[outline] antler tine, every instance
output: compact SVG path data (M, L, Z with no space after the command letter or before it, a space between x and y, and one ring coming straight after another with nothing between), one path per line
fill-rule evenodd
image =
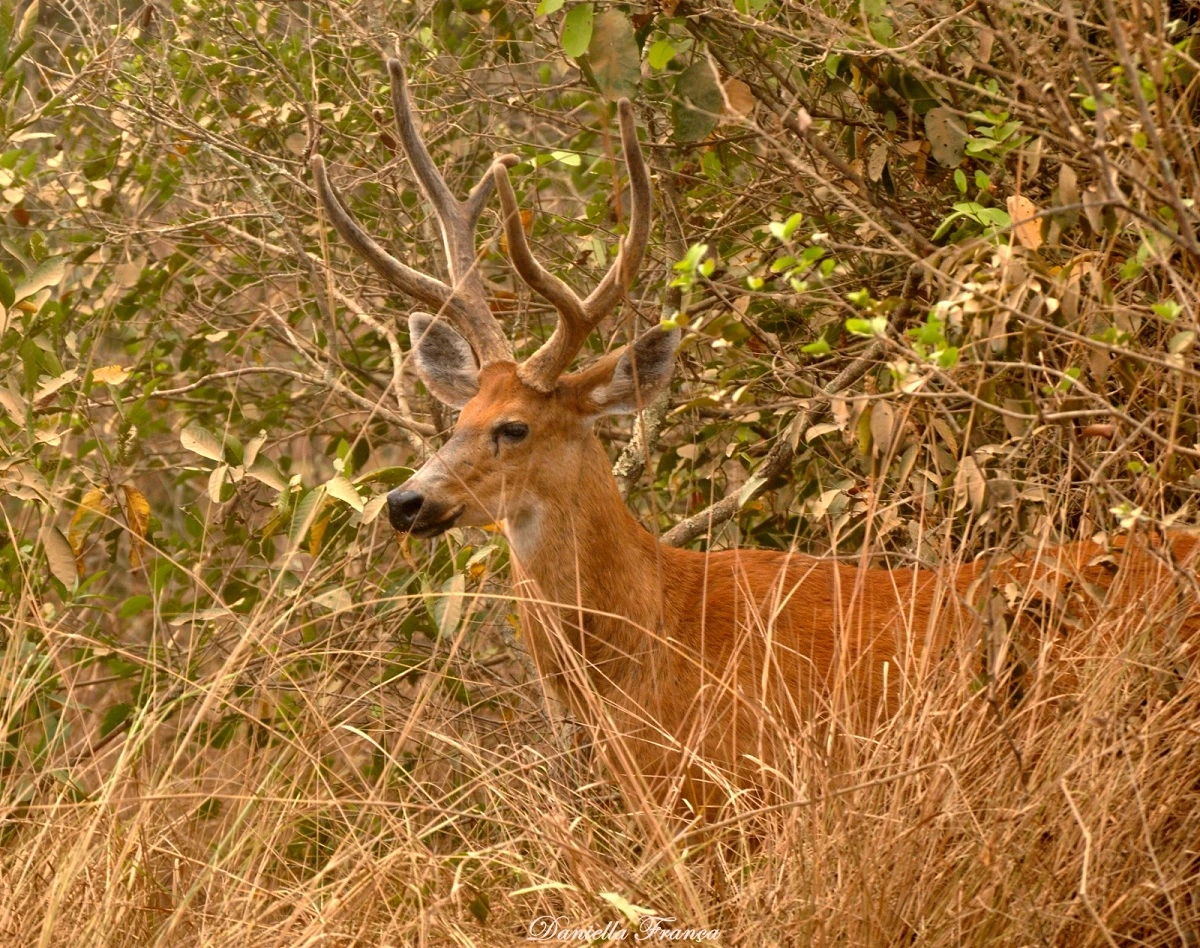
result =
M621 99L618 110L624 155L630 179L632 194L629 231L621 242L616 261L594 291L584 301L563 281L543 267L534 257L528 245L507 168L513 161L502 159L493 164L492 173L500 197L503 222L510 258L516 271L530 288L548 300L559 312L559 320L549 340L519 367L520 377L529 385L543 392L551 391L595 327L617 304L626 293L644 256L649 236L651 213L651 187L649 173L638 141L632 106L628 99Z
M327 215L342 238L374 267L379 274L403 292L438 310L451 306L451 289L439 280L408 267L385 250L366 232L346 208L340 196L328 179L324 159L319 155L314 155L310 163L319 196Z
M402 291L450 318L467 339L482 365L512 360L512 352L501 326L490 312L481 275L476 265L474 239L475 228L494 184L490 168L464 203L455 199L435 166L416 128L402 68L396 59L388 60L393 105L402 146L416 174L421 190L433 206L442 233L451 285L409 267L384 250L355 219L328 179L324 160L319 155L312 157L311 166L320 200L337 232L386 279Z
M621 241L616 260L601 282L585 301L585 308L590 312L598 313L597 321L613 309L626 294L642 262L648 243L650 231L652 199L650 176L637 135L632 105L628 99L621 99L618 105L619 122L625 161L630 180L631 198L629 231Z
M475 228L492 189L492 176L487 172L463 203L455 198L434 163L416 125L403 68L398 59L389 57L387 63L390 79L392 104L401 144L417 178L420 188L433 207L441 230L454 297L464 302L462 311L454 314L456 323L467 337L482 364L512 360L512 352L501 326L491 314L482 277L477 266L475 246Z

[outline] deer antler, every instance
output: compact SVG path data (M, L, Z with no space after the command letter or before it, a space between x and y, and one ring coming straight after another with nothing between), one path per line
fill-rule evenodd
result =
M493 164L492 172L499 195L509 254L515 269L527 285L546 299L558 310L559 318L551 337L519 367L520 378L527 384L543 392L550 392L598 323L611 312L627 292L641 262L648 242L651 214L651 182L637 136L632 106L628 99L622 99L617 106L625 161L629 176L632 194L629 230L622 241L615 261L600 283L586 299L581 299L567 284L544 268L534 257L526 240L515 195L508 176L512 156L501 157Z
M513 360L511 348L499 323L490 312L481 275L476 264L475 231L480 215L491 193L495 178L489 170L463 201L456 200L435 165L417 129L401 64L394 58L387 61L391 84L391 97L401 144L423 193L433 207L441 231L451 285L406 266L377 243L355 219L329 181L322 156L314 155L311 165L319 195L326 212L338 233L386 279L401 291L439 312L445 312L467 339L482 365ZM516 156L507 156L496 161L502 167L517 162Z

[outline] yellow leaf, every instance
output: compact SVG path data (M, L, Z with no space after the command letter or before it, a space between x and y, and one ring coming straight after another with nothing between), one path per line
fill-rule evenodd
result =
M146 536L149 528L150 506L144 495L134 486L127 484L122 487L126 499L125 509L126 521L132 533L129 557L130 568L136 569L143 565Z
M130 375L129 371L123 366L116 364L95 368L92 373L93 382L105 384L119 385L128 379Z
M78 574L81 578L84 574L83 554L86 538L97 522L105 516L110 506L104 491L97 489L91 489L85 492L71 521L68 532L68 541L74 555Z
M311 528L309 536L309 554L315 558L320 552L324 534L329 524L332 514L332 509L318 516ZM330 505L327 500L322 499L321 507L327 509Z
M1017 240L1024 248L1035 251L1042 245L1041 220L1038 216L1039 209L1033 202L1024 196L1015 195L1007 198L1006 202L1008 211Z
M724 117L726 121L739 121L748 117L754 110L755 100L749 85L740 79L730 78L724 83L725 103L725 113Z

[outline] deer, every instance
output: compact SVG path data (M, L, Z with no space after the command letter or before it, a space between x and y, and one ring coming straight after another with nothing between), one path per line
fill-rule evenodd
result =
M440 228L449 281L413 270L368 236L332 185L320 154L310 160L317 192L327 217L341 237L395 288L431 310L408 315L412 361L429 394L459 413L450 438L386 502L391 527L416 538L435 538L451 528L500 524L507 541L523 640L546 687L579 719L602 724L601 753L622 786L660 801L706 807L731 785L755 785L778 760L772 734L793 733L814 715L854 708L856 725L891 713L904 687L913 687L955 637L966 634L981 621L970 592L1007 583L1109 590L1113 608L1143 609L1148 596L1164 601L1188 585L1197 545L1190 537L1107 548L1087 540L1016 555L997 568L982 560L944 571L917 567L887 568L788 551L759 549L687 550L664 545L634 517L622 497L594 424L606 416L636 413L668 389L681 330L654 324L625 347L572 371L572 363L591 334L626 298L646 252L651 232L652 184L629 99L616 108L630 198L627 228L611 266L586 298L544 267L530 249L509 174L517 156L499 156L463 202L452 194L418 132L402 66L392 58L387 63L399 142ZM519 362L490 308L475 245L478 221L492 192L497 192L508 256L518 276L558 313L553 332L537 350ZM1200 622L1194 608L1184 605L1175 624L1190 636Z

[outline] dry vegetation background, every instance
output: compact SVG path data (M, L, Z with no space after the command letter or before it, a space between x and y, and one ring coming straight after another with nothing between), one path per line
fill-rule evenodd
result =
M438 543L398 542L379 515L381 496L432 448L447 422L404 365L406 305L342 247L318 213L306 159L319 149L358 214L408 262L437 271L436 229L418 200L389 123L383 56L400 50L435 158L462 194L501 150L524 157L514 175L542 258L584 288L605 268L623 226L612 96L633 94L658 194L651 257L630 302L593 345L605 348L678 309L689 326L670 403L650 414L653 448L621 456L632 505L676 543L777 546L945 566L988 552L1194 522L1198 487L1197 312L1200 71L1196 5L1142 0L654 3L464 1L275 3L193 0L132 4L36 1L0 9L0 514L0 942L7 945L499 945L520 942L537 916L629 926L649 909L738 945L1200 945L1200 687L1194 650L1173 639L1150 602L1098 625L1080 621L1069 599L1009 585L988 599L979 632L878 732L862 738L817 720L780 776L788 804L767 812L734 800L714 845L691 845L663 815L632 813L540 690L510 619L503 538L459 530ZM512 336L525 350L545 335L550 313L511 278L489 214L483 265Z

